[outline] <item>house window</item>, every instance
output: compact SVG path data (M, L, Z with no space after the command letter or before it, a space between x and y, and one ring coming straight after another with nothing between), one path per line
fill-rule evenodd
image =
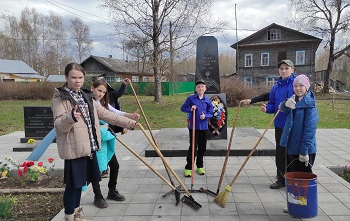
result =
M305 50L300 50L302 51L296 51L296 65L304 65L305 63Z
M261 53L261 66L269 66L269 53Z
M122 77L118 76L116 78L115 76L115 81L118 82L122 82L123 78L122 80Z
M139 76L132 76L132 82L139 82Z
M276 29L270 29L272 30L268 30L267 33L267 40L277 40L281 39L281 34L280 30Z
M266 85L269 87L271 87L276 84L278 77L274 76L266 76Z
M252 88L252 76L244 76L244 80L243 78L244 82L244 85L248 87L248 88Z
M114 77L110 76L106 76L106 78L105 78L107 82L114 82L115 78L114 80Z
M251 54L245 54L245 67L252 67L252 63L253 55Z
M147 82L147 77L145 76L142 77L142 82Z

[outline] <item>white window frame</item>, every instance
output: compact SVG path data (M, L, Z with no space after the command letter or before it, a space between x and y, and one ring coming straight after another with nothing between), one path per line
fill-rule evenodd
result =
M245 64L244 62L245 67L252 67L253 65L253 54L245 54Z
M264 52L262 53L261 54L261 66L269 66L269 53Z
M122 82L123 78L119 76L115 77L115 82Z
M270 40L277 40L281 39L281 30L277 29L270 29L272 30L268 30L267 33L267 39Z
M266 76L265 78L266 86L271 87L276 84L277 80L278 80L278 76Z
M298 65L304 65L305 63L305 50L297 50L296 53L296 60L295 64Z
M243 81L244 79L244 85L250 88L252 88L252 76L244 76Z
M115 78L112 76L106 76L105 78L107 82L115 82Z
M148 82L148 80L147 76L143 76L142 78L142 82Z
M133 75L132 78L132 82L139 82L139 76Z

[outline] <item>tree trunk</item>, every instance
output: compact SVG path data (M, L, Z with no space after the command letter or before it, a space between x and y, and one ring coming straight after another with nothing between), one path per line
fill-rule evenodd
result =
M159 56L160 52L159 35L159 28L160 30L159 23L159 14L158 16L159 10L159 1L155 0L153 3L153 45L154 49L152 54L153 58L153 67L155 82L155 96L154 101L157 102L161 102L162 100L161 79L161 74L159 71Z
M330 82L330 74L332 73L333 67L333 62L334 62L332 58L333 57L329 57L329 59L326 72L324 78L324 83L322 92L325 93L329 93L329 92L330 86L329 88Z

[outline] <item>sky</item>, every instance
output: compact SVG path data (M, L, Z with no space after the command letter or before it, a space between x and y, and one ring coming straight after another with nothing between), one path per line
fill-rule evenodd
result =
M115 44L115 41L119 41L114 37L105 37L111 33L113 28L109 25L108 13L99 7L101 1L97 0L0 0L0 14L4 13L19 17L20 13L25 7L34 8L41 14L48 15L50 10L62 16L64 21L68 22L73 18L77 17L90 27L90 33L93 38L93 49L91 53L93 55L105 57L112 54L113 58L123 59L123 54L119 48L110 47L111 43ZM269 25L273 23L286 26L286 18L289 14L288 7L289 0L215 0L211 11L214 18L223 18L228 22L228 26L224 33L212 36L217 37L218 43L219 53L234 53L234 49L229 47L236 42L235 4L236 6L237 25L238 31L237 30L238 41ZM0 22L0 30L3 30L2 24L4 23Z

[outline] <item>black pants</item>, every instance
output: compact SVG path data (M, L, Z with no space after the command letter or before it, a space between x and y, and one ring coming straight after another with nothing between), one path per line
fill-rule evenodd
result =
M203 168L203 158L206 150L207 138L207 130L195 130L195 155L194 153L197 168ZM187 165L186 163L185 169L191 170L192 168L192 129L189 129L190 145L188 151L186 161L187 159Z
M277 171L277 181L284 183L285 181L284 175L286 170L286 148L279 146L280 142L283 130L284 129L279 128L275 128L275 132L276 150L275 160Z
M113 191L116 190L117 181L119 170L119 164L115 154L114 153L108 164L110 168L110 170L108 186L109 191ZM103 197L99 183L100 182L94 182L93 184L92 182L93 191L95 195L95 198L103 198Z
M80 206L81 194L82 188L76 188L66 187L64 192L63 199L64 204L65 214L72 214L74 213L74 209L79 207Z
M312 173L312 167L314 163L316 155L316 153L312 154L309 154L309 163L306 167L305 164L305 162L300 162L299 159L299 155L287 155L287 172L308 172Z

